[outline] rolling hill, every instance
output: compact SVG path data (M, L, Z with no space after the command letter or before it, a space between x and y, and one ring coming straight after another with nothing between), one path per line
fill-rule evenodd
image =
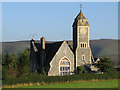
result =
M118 43L120 44L119 40L120 42L120 40L110 39L101 39L99 40L90 40L90 44L92 51L94 57L101 57L106 56L112 58L116 63L118 59L118 56L120 59L120 55L118 55ZM18 41L14 42L2 42L2 54L8 53L7 52L11 54L14 53L16 55L21 52L28 48L30 48L30 42L28 41ZM51 41L46 41L46 43L51 43ZM120 62L119 60L119 64L120 66ZM1 56L1 52L0 54Z

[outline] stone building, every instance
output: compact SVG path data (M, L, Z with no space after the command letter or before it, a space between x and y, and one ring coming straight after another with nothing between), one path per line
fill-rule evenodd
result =
M30 51L31 49L30 58L31 64L31 68L33 71L38 70L36 71L40 73L47 72L45 73L49 76L55 76L62 75L60 76L67 75L71 75L75 73L76 71L77 66L81 66L85 67L86 66L91 67L94 61L89 43L89 24L87 20L81 11L80 12L74 20L73 27L73 42L71 41L67 41L51 42L45 42L45 38L43 36L40 43L35 41L32 39L30 42L31 46Z

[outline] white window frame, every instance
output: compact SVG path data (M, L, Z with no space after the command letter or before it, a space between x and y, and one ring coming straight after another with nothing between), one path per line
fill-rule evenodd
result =
M70 67L71 63L69 59L66 57L65 57L61 58L61 60L59 62L59 75L62 76L66 75L70 75L70 70L71 67ZM69 61L69 65L60 65L61 63L61 61ZM67 66L69 69L69 70L63 70L61 72L61 67L63 67L63 69L65 69ZM65 58L67 58L67 60L62 60Z

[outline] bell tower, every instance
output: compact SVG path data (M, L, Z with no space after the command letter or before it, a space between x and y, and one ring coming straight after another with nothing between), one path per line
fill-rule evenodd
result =
M74 20L73 27L73 48L75 56L75 62L76 66L75 67L79 66L83 66L86 65L91 64L91 52L89 44L89 24L86 18L83 14L81 10L80 10L79 14L77 16Z

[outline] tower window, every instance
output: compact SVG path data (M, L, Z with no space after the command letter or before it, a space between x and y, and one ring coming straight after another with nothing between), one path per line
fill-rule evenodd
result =
M82 55L82 60L85 61L85 55Z
M85 57L83 55L83 61Z
M82 61L84 65L85 63L85 55L82 55Z
M85 47L86 49L86 45L85 43Z
M82 43L81 46L82 48Z
M87 48L87 43L85 42L81 42L80 45L81 48Z

